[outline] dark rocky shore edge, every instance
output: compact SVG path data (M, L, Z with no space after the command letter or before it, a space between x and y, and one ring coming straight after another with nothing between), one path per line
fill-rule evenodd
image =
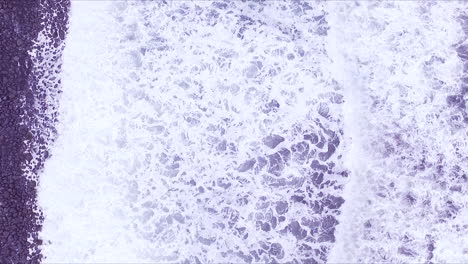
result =
M38 236L42 225L43 217L36 203L37 195L38 174L48 156L48 145L55 137L55 131L57 96L60 92L60 83L59 76L62 50L68 24L69 0L0 0L0 56L1 60L0 73L1 86L0 91L0 263L41 263L42 257L39 247L42 243Z

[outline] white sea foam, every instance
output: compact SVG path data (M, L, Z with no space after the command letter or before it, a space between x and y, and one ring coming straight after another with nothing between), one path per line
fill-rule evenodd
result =
M42 234L46 262L246 262L325 261L331 247L329 262L369 261L423 262L428 259L428 245L434 241L433 262L462 261L466 255L462 236L443 236L448 232L465 228L461 222L466 212L462 193L448 192L457 182L434 177L440 159L447 171L442 177L449 177L466 150L466 138L450 116L454 114L445 104L445 95L456 90L461 67L452 46L459 38L455 4L439 3L355 3L341 2L305 4L284 1L214 3L209 1L108 1L72 1L69 32L63 58L63 94L61 98L58 135L40 180L39 201L46 217ZM322 183L315 185L310 164L326 151L307 143L304 135L333 133L342 143L326 163L330 167ZM278 173L269 165L262 169L259 162L303 142L316 152L302 160L295 151ZM331 196L344 196L347 203L340 209L313 204ZM274 150L263 144L265 135L281 135L284 139ZM324 221L339 215L340 224L334 240L328 234L336 224ZM289 208L282 223L276 206L285 201ZM444 216L449 198L458 210L453 217ZM292 231L295 221L308 232L306 238ZM427 169L415 170L424 158ZM343 176L347 169L351 171L349 183ZM448 246L455 239L457 247Z
M317 258L325 258L333 237L317 232L307 241L299 242L287 228L292 223L306 223L339 213L336 207L314 213L314 208L291 200L292 195L303 195L310 186L310 160L319 153L311 153L306 163L298 161L296 153L289 152L291 145L303 141L303 133L323 133L319 123L340 138L340 92L325 69L329 62L322 43L326 35L323 6L309 7L287 2L249 3L232 2L220 7L211 2L97 2L73 1L70 16L70 30L64 55L63 86L59 136L41 179L40 202L46 217L42 236L46 241L42 249L47 261L123 262L161 262L174 261L229 262L269 260L291 261L311 257L300 249L303 244L317 250ZM333 161L321 192L310 190L308 194L312 204L317 199L338 199L341 163L337 153L328 160ZM280 135L285 139L274 150L262 144L262 139L270 134ZM269 176L258 158L273 159L283 149L278 165L266 165L278 175ZM281 221L275 207L278 202L286 202L288 207ZM242 169L243 163L257 158L255 167ZM299 228L295 235L307 230ZM332 220L328 229L336 225Z
M125 201L126 188L124 183L126 175L118 173L120 161L116 158L125 158L127 153L117 154L119 150L115 139L118 135L117 128L120 120L113 107L123 92L115 85L114 77L117 73L113 71L112 56L116 56L114 30L117 25L109 14L110 3L102 1L91 2L73 1L70 17L70 29L67 39L67 46L63 55L63 93L60 106L60 121L58 126L59 136L51 151L52 156L46 164L39 186L39 203L47 219L44 223L42 234L44 240L43 253L46 257L45 262L79 262L140 261L133 251L138 245L125 225L130 224L125 213L117 211Z
M351 141L346 157L346 165L352 172L351 182L347 184L344 197L346 201L337 231L337 242L330 255L329 262L381 262L404 263L413 262L460 263L468 261L466 246L467 226L461 223L466 216L467 200L462 198L467 188L458 189L463 181L462 175L467 171L466 162L467 152L466 129L460 129L459 121L451 121L458 111L447 107L446 96L455 93L460 88L461 64L453 47L462 39L461 29L456 18L460 13L456 3L439 2L435 3L401 2L364 3L343 5L339 3L334 5L342 12L334 12L330 21L331 32L346 48L335 47L337 66L349 73L339 82L346 88L345 134Z

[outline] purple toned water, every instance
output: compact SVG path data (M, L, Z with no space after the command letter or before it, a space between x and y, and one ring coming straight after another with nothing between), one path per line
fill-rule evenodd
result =
M0 8L2 27L2 85L0 107L1 182L0 187L0 262L11 263L101 263L105 262L152 263L464 263L468 261L468 209L467 188L468 154L467 105L468 55L466 6L463 2L338 1L50 1L2 2Z

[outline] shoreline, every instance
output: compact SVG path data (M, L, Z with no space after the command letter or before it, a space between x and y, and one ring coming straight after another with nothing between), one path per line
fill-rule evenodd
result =
M59 86L48 86L43 77L56 79L59 72L53 72L46 67L56 63L60 60L61 49L59 45L63 42L68 21L67 16L69 1L44 1L37 0L33 1L16 1L0 2L0 19L3 30L1 39L2 55L3 60L0 71L2 86L0 93L0 179L0 215L0 263L39 263L42 258L39 247L43 242L37 237L42 226L43 216L36 204L38 183L37 176L47 156L48 141L53 139L50 133L42 129L53 130L54 121L44 115L44 110L52 106L45 100L45 95L49 93L55 94L59 90ZM55 50L55 56L34 58L30 52L34 48ZM51 29L49 35L51 47L47 47L36 42L40 32L47 28ZM46 68L38 70L37 62ZM55 11L57 16L51 15Z

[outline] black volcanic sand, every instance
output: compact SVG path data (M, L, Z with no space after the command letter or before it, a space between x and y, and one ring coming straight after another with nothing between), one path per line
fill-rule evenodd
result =
M34 63L28 52L33 46L33 41L37 39L39 32L47 25L51 26L50 35L51 41L45 50L52 50L55 55L47 58L36 57L36 62L40 62L45 67L56 65L60 62L61 44L64 39L68 21L69 0L0 0L0 79L1 83L0 94L0 263L40 263L42 258L39 247L42 243L38 237L43 217L37 207L36 202L37 173L42 169L44 160L48 156L46 143L54 139L51 133L44 130L53 131L54 119L49 118L43 113L55 110L49 103L45 103L45 95L56 95L60 87L56 85L49 87L47 82L43 82L44 78L54 79L51 75L57 75L57 70L51 71L47 69L34 70ZM36 176L27 178L27 172Z

